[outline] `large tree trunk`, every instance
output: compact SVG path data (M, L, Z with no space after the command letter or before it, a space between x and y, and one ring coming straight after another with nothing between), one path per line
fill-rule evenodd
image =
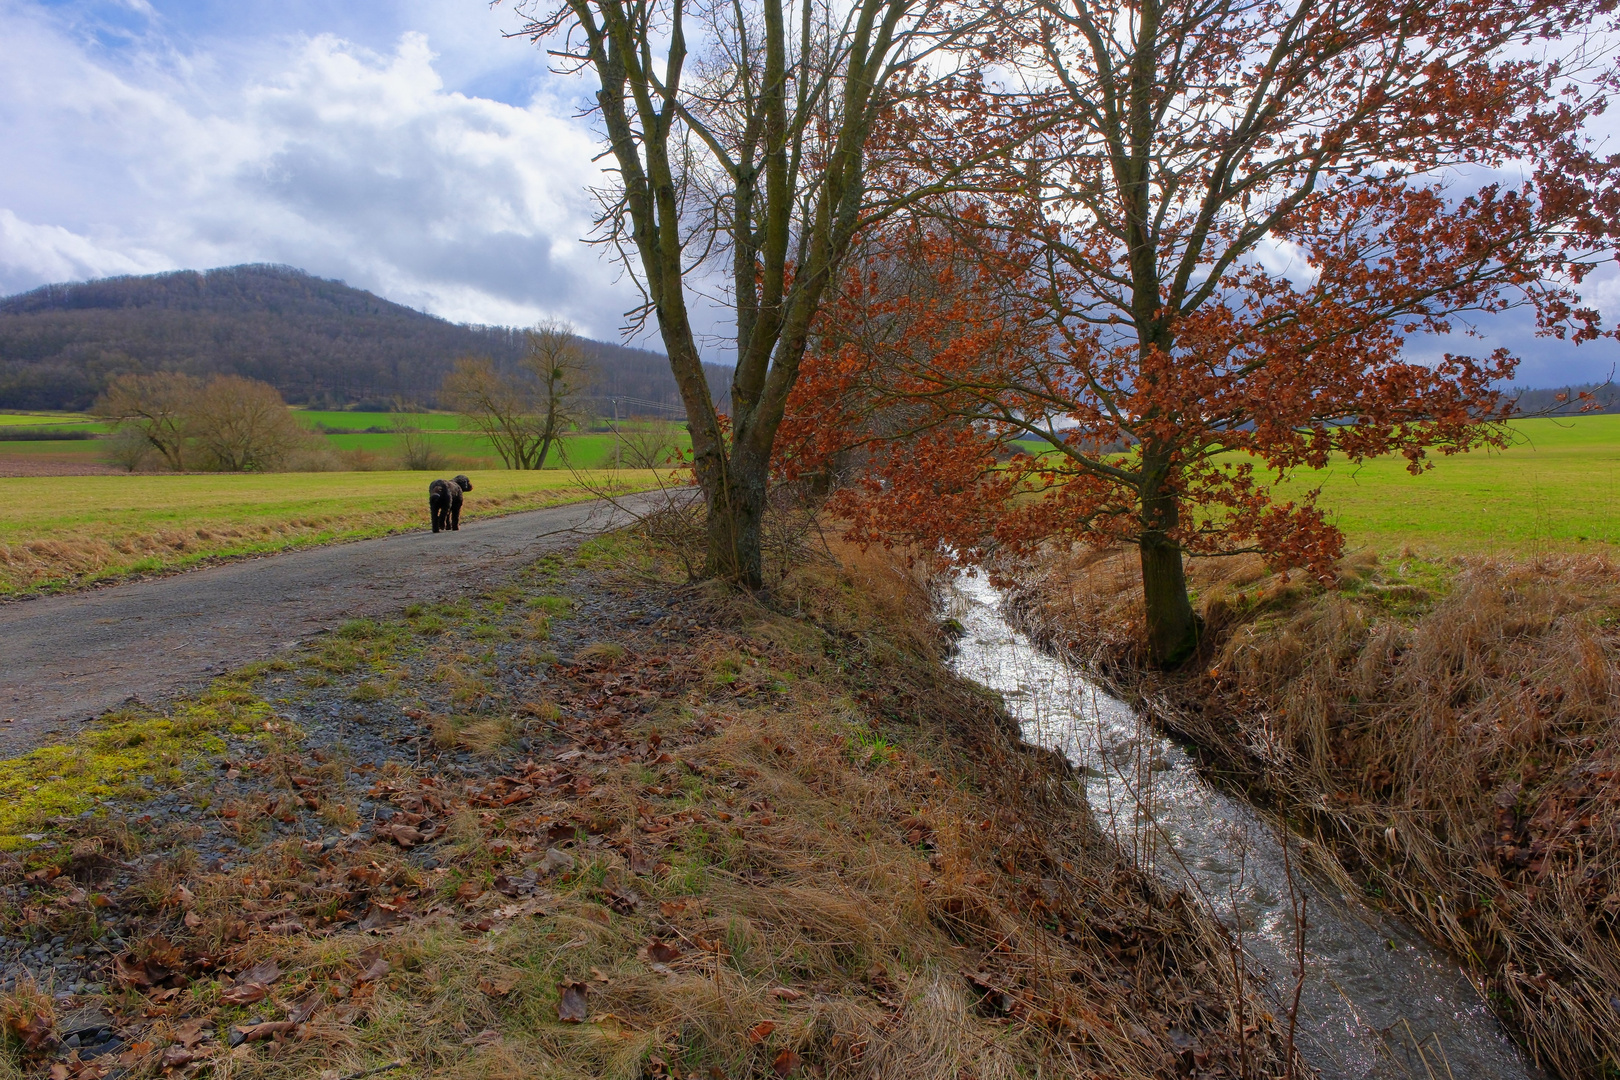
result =
M1188 596L1181 549L1172 543L1150 542L1145 536L1139 548L1144 587L1148 640L1151 660L1161 668L1175 668L1194 654L1198 644L1198 624Z
M1174 668L1190 658L1197 651L1200 627L1189 598L1181 548L1170 535L1179 523L1179 505L1175 494L1155 484L1142 496L1143 531L1139 539L1140 560L1143 579L1147 634L1151 661L1161 668Z
M751 589L760 589L763 584L762 531L768 489L768 460L757 460L751 455L739 452L733 454L728 464L726 479L712 495L707 490L707 531L706 576L724 579Z

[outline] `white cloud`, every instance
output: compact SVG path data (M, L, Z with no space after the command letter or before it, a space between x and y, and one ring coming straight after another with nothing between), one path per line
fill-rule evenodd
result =
M594 136L565 106L539 94L517 105L446 89L428 37L409 30L377 52L332 35L278 39L255 52L181 54L166 44L130 44L121 55L106 55L36 8L0 0L0 140L24 167L0 171L0 288L9 291L51 281L116 273L258 261L287 262L459 320L523 324L545 316L567 318L594 336L611 337L633 297L595 250L580 243L595 210L586 187L600 179ZM521 47L492 36L490 52Z
M144 274L167 268L166 260L152 252L109 247L59 226L25 222L8 209L0 209L0 290L14 291L42 283L129 274Z

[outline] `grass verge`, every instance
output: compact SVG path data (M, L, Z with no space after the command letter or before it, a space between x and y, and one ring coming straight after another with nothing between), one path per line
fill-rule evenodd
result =
M1539 1063L1564 1077L1611 1080L1620 1065L1620 723L1620 574L1604 557L1563 555L1524 560L1357 556L1343 565L1340 585L1329 590L1278 577L1253 557L1193 562L1190 572L1208 634L1204 658L1194 669L1170 675L1145 670L1139 570L1133 553L1086 552L1052 559L1020 593L1025 622L1200 748L1216 770L1327 843L1350 876L1373 897L1392 905L1477 972L1496 1011L1515 1028Z
M1209 918L1130 867L1097 833L1065 762L1022 744L997 701L944 671L923 586L877 554L801 566L775 592L773 605L671 580L656 553L621 535L539 563L525 579L456 605L412 606L395 622L353 622L292 661L227 680L253 718L218 751L197 742L145 792L166 814L114 795L84 817L50 816L46 834L4 870L0 932L36 957L85 954L75 976L36 959L0 999L12 1072L82 1076L206 1073L234 1078L384 1075L435 1077L913 1077L1148 1076L1281 1077L1287 1070L1279 1020L1232 982L1227 949Z
M408 472L217 474L27 477L0 480L0 597L80 587L109 578L182 569L213 559L263 554L336 541L367 538L427 527L426 487L436 474ZM629 492L656 485L652 471L632 471L571 474L563 471L517 472L502 470L477 475L477 490L467 498L464 521L596 498L600 492Z

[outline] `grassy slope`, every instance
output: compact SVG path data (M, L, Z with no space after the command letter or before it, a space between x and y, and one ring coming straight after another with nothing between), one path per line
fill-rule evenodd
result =
M1208 1075L1280 1075L1281 1022L1250 997L1243 1012L1212 925L1119 860L1050 756L1016 745L995 702L949 677L938 662L927 595L903 570L876 557L804 566L779 591L792 617L741 599L679 586L639 546L608 537L571 568L548 556L525 578L468 603L407 610L397 623L355 622L303 653L236 673L166 716L111 715L66 751L0 763L0 787L33 802L0 818L5 831L40 830L19 863L0 862L0 932L100 956L85 995L54 1000L27 982L0 998L0 1077L40 1076L61 1056L62 1014L89 1003L112 1012L131 1079L194 1063L241 1080L365 1074L395 1061L410 1077L646 1080L722 1076L1013 1080L1018 1077ZM352 727L303 730L271 713L319 715L346 698ZM181 786L201 814L143 817L141 805ZM251 1018L284 1024L273 1040L226 1044ZM198 859L224 836L237 864L228 872ZM559 1022L563 989L581 996L582 1023ZM643 606L665 617L637 630Z
M209 558L275 551L336 540L360 538L426 526L425 490L433 474L404 472L212 474L4 478L0 487L0 595L83 584L105 577L180 568ZM470 521L491 513L507 513L593 497L570 473L494 471L478 475L476 492L468 498L465 515ZM595 489L618 484L626 490L652 485L652 474L629 472L580 474Z

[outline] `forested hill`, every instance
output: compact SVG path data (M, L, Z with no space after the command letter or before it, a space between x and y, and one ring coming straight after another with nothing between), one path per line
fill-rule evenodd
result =
M486 355L505 367L521 355L520 329L454 324L343 284L284 266L246 265L199 272L187 271L48 286L0 300L0 408L81 409L88 407L112 375L135 370L177 370L193 374L234 373L270 382L294 404L386 408L395 398L421 405L435 405L440 381L458 356ZM601 373L597 394L679 405L677 390L663 354L587 340L585 346ZM712 367L709 380L719 393L729 385L729 368Z

